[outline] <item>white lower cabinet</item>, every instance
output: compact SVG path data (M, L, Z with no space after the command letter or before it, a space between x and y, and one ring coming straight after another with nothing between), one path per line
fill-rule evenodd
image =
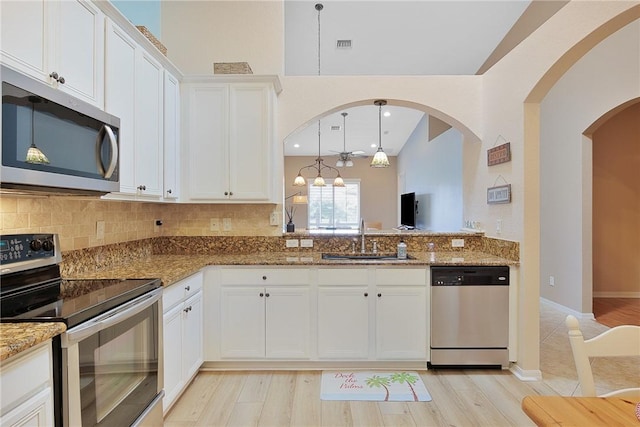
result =
M285 269L225 269L221 270L220 295L220 359L308 359L310 355L310 289L307 269L295 269L289 272Z
M427 281L425 268L403 268L320 268L318 274L318 359L348 360L355 359L386 360L427 360Z
M367 361L371 363L393 361L420 363L428 361L428 272L426 267L361 266L347 267L245 267L223 266L208 269L205 297L207 307L206 324L213 325L205 330L206 362L225 362L232 367L234 361L305 361L323 363Z
M367 359L369 354L370 300L368 269L322 269L318 270L318 358L323 359Z
M163 295L163 340L164 386L165 394L163 402L163 410L165 414L187 386L202 364L203 360L203 297L202 292L203 274L199 272L165 289Z
M395 268L382 268L376 269L375 278L375 319L376 359L383 360L427 360L428 347L427 284L427 268L413 268L397 267Z
M49 340L15 357L3 362L0 371L0 426L50 426L54 424L53 409L52 378L52 364L51 341Z

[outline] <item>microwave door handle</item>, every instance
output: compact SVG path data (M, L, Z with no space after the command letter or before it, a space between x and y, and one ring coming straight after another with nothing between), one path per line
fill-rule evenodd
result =
M116 138L111 127L105 124L102 127L96 138L96 160L98 169L105 179L109 179L112 175L116 167L119 153ZM111 148L112 155L106 171L102 163L101 152L102 144L105 134L107 135Z
M158 288L116 308L73 328L62 334L61 340L63 348L67 348L84 339L94 334L117 324L143 311L154 304L161 298L162 292L162 288Z

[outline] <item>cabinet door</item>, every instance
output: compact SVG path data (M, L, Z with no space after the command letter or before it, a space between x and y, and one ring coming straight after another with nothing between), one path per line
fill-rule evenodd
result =
M222 286L221 291L221 358L264 358L265 352L265 292L263 287L252 287Z
M177 199L179 195L178 181L180 160L180 112L179 83L176 77L165 70L164 75L164 163L163 174L164 178L163 185L164 189L163 196L166 199Z
M376 347L378 359L427 359L427 309L426 286L378 286L376 294Z
M51 386L30 397L30 398L19 406L0 417L0 425L10 427L30 426L39 427L47 427L53 425L53 399Z
M229 191L228 176L229 155L228 150L228 87L224 85L196 85L190 87L188 91L188 166L187 164L189 198L196 200L227 200Z
M308 286L290 286L274 287L270 286L265 289L266 315L266 343L265 354L268 359L298 359L309 358L310 316L310 294Z
M163 409L165 413L170 407L181 391L184 384L182 373L182 361L184 348L182 342L182 325L183 305L179 304L164 314L163 319L163 345L164 367L164 384L165 396L163 402Z
M150 55L141 49L138 49L136 58L135 115L135 143L134 147L135 175L135 185L139 195L146 196L162 196L163 138L163 119L164 113L163 98L164 75L162 66Z
M321 359L363 359L368 357L369 351L369 302L371 298L367 286L320 286L318 290L318 354Z
M134 103L135 93L136 43L119 27L108 20L106 36L105 108L108 113L120 118L119 141L119 150L120 162L119 166L120 182L120 192L125 193L135 194L135 164L134 160L135 130L135 107Z
M183 367L182 372L184 380L188 382L201 366L203 361L203 316L202 291L199 291L186 301L183 306L183 327L182 331L183 341Z
M268 200L271 180L271 156L269 132L269 99L270 90L266 85L234 84L230 86L229 101L229 109L230 113L229 122L229 189L232 194L230 199L247 200Z
M58 88L95 105L102 107L104 90L104 16L100 10L89 1L79 0L66 0L58 2L58 7L54 53L56 60L49 71L55 71L66 80L63 84L55 84Z
M53 6L53 2L42 0L38 1L0 1L0 21L2 62L26 74L43 81L48 81L48 68L50 45L52 45L54 32L47 19L50 14L49 9ZM28 22L28 32L24 24Z

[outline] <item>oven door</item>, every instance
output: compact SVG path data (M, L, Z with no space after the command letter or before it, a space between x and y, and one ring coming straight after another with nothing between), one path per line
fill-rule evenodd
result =
M62 348L63 412L64 425L69 426L124 426L148 424L151 418L160 414L159 422L162 423L162 402L161 350L158 345L161 334L161 299L162 289L156 289L68 330L61 337Z

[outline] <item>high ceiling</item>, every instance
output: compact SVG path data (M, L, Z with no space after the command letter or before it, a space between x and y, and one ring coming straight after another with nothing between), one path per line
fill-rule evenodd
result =
M287 75L466 75L481 74L563 6L567 1L525 0L482 0L350 1L332 0L320 2L323 7L319 13L316 9L317 1L285 0L285 71ZM370 145L378 143L378 108L372 105L346 109L346 151L362 150L371 156L376 150ZM396 156L423 116L422 112L401 107L389 106L382 109L391 111L391 116L382 119L382 146L388 154ZM321 119L321 144L323 157L343 150L344 139L342 110ZM285 144L285 155L301 155L318 156L318 128L316 123L288 138ZM337 47L339 41L351 40L351 48ZM320 40L320 55L318 55L318 40Z

